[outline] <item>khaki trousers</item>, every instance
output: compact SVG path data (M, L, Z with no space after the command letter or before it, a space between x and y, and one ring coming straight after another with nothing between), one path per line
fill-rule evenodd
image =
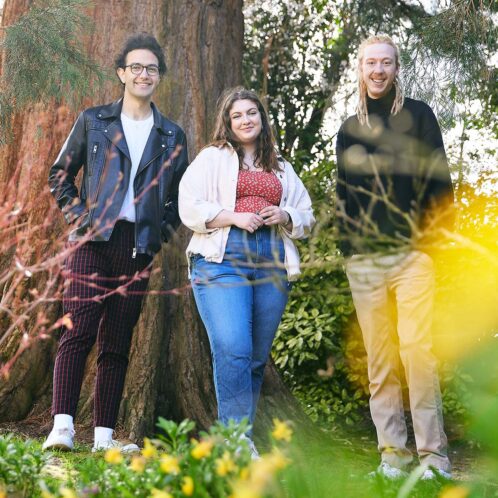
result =
M443 427L442 404L437 369L437 363L432 351L431 329L434 292L434 272L432 259L424 253L415 251L392 255L355 255L346 262L346 270L367 354L371 413L376 429L382 460L401 469L413 459L406 447L407 431L404 412L399 368L403 367L409 390L410 407L419 459L422 464L449 471L451 466L447 456L447 439Z

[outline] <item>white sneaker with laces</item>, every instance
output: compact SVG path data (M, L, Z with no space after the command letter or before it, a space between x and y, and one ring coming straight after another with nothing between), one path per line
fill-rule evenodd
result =
M375 471L369 473L368 476L372 478L378 475L382 476L387 479L391 480L395 480L405 478L408 476L408 473L405 471L396 467L392 466L386 462L382 462Z
M436 469L434 469L429 468L425 470L420 479L425 481L430 480L436 479L438 476L445 479L449 480L452 479L452 473L441 469L434 468Z
M69 451L73 450L74 445L73 440L75 432L72 428L53 428L49 435L43 444L42 447L43 450L50 450L57 449L63 451Z
M139 452L140 448L134 443L124 443L116 440L112 440L100 441L95 442L92 448L92 452L106 451L112 448L118 448L121 453L128 453Z

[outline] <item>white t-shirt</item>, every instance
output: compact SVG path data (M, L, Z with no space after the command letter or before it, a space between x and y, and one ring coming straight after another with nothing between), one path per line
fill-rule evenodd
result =
M130 175L130 179L127 192L122 205L118 218L134 222L136 218L135 214L134 195L133 183L151 130L154 123L153 114L144 120L134 120L121 113L121 120L125 137L129 150L132 165Z

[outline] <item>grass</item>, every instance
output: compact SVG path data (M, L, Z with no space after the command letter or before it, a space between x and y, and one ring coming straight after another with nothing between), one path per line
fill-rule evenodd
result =
M275 484L265 494L252 496L278 498L425 498L431 497L452 498L489 498L498 497L498 482L495 475L485 473L486 465L482 463L483 473L479 476L468 477L465 481L448 481L441 479L430 481L419 481L416 468L408 479L393 482L378 476L368 478L368 473L375 469L379 462L379 458L371 433L368 437L359 431L355 433L338 431L332 434L320 431L313 437L306 437L302 434L296 433L287 448L287 454L292 462L277 476ZM48 459L48 465L42 473L42 477L49 483L53 484L62 477L75 476L88 465L103 463L103 453L91 453L91 445L76 444L74 452L53 452ZM34 450L40 450L42 441L34 441L31 446ZM469 451L469 446L461 445L458 449L459 453ZM109 498L125 496L118 493L104 495ZM263 453L270 451L270 447L261 445ZM20 444L24 444L23 440L15 439Z

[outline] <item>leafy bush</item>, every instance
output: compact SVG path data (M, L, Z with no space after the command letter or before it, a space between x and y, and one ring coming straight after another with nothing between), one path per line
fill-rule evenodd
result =
M37 492L37 480L46 459L37 443L29 440L24 442L14 438L12 434L4 436L0 436L0 497L9 494L17 493L16 496L31 497L35 496Z
M156 439L145 439L142 452L124 457L116 447L105 452L104 458L89 458L78 464L77 472L68 474L66 481L42 482L43 498L64 498L91 497L99 498L120 497L142 497L167 498L191 496L196 497L225 497L242 498L248 496L266 497L275 485L274 476L288 464L288 460L276 444L270 453L263 455L258 461L253 461L246 441L240 438L248 428L245 424L224 426L218 422L207 432L201 432L199 439L189 439L195 427L193 422L186 420L179 424L160 418L158 425L162 432ZM285 423L275 420L275 428L272 434L274 442L290 440L292 431Z

